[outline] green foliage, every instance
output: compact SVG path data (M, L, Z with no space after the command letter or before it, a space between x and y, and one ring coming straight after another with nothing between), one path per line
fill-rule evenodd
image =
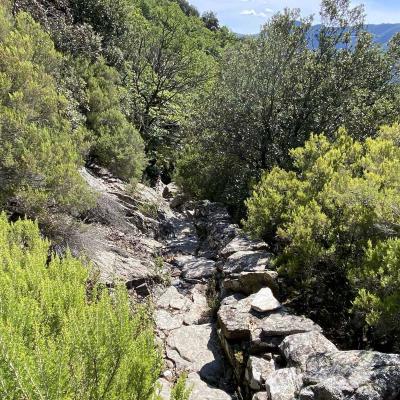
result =
M98 62L90 66L84 63L84 73L88 74L87 82L88 111L87 116L87 125L94 133L94 141L91 152L94 157L103 165L107 167L117 176L126 180L132 179L137 180L141 178L145 163L144 144L139 132L123 113L125 107L124 100L127 96L126 90L120 83L118 72L114 68L106 66L103 60L99 60Z
M187 377L187 373L183 373L178 379L171 391L171 400L190 400L191 388L187 388L186 383Z
M354 303L354 310L363 312L366 316L366 322L377 329L380 335L391 335L394 342L399 346L400 336L399 332L400 314L400 242L399 237L380 242L375 246L370 242L366 251L365 259L360 268L356 269L351 272L351 278L357 285L362 287L359 291L358 295Z
M120 287L111 292L94 283L88 290L88 269L78 260L69 255L64 258L53 257L48 261L49 243L41 238L37 225L29 221L19 221L10 225L4 214L0 216L0 279L2 289L0 295L0 397L6 400L39 399L68 400L73 398L86 399L156 399L156 383L162 364L160 352L156 345L151 322L144 308L136 306L133 314L126 289Z
M192 135L188 140L192 150L189 159L181 161L181 181L188 181L187 187L193 194L213 192L211 197L239 207L249 192L249 181L259 179L263 171L276 165L287 167L291 162L288 153L289 149L303 145L311 132L324 133L331 139L340 126L345 126L352 135L362 138L375 134L380 125L396 121L398 111L396 97L398 90L398 55L395 50L385 51L374 45L370 36L362 28L361 10L349 8L350 1L329 0L322 3L323 27L314 48L310 48L312 19L301 19L299 11L286 11L273 17L263 28L258 37L246 39L227 49L221 63L216 84L210 92L202 101L188 128ZM214 175L220 184L212 188L208 185ZM197 181L189 182L200 169L202 178Z
M82 128L74 128L68 120L68 100L57 91L57 83L52 74L60 67L62 59L60 54L56 52L50 38L28 14L20 13L14 20L8 15L4 7L0 7L0 23L2 29L0 40L0 140L2 144L0 150L0 203L4 206L12 202L20 213L24 213L30 216L40 216L43 220L48 212L66 212L76 214L90 206L90 197L78 172L78 168L83 164L83 157L86 150L86 131Z
M246 202L248 217L245 223L246 228L255 235L275 240L282 251L277 264L303 285L315 285L328 273L349 280L354 290L359 292L354 307L365 311L367 323L376 326L388 335L392 332L398 333L400 282L399 277L400 265L398 261L399 242L400 166L400 125L382 128L378 136L362 142L352 139L344 130L340 130L335 140L331 143L324 135L312 135L303 147L291 151L295 171L287 171L277 168L264 175L251 196Z

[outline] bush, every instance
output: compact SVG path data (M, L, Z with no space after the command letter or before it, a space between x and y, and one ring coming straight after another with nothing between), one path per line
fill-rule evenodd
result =
M317 287L326 279L337 278L336 283L342 286L343 296L357 297L352 308L364 311L366 323L379 329L387 338L399 333L400 289L398 251L399 247L400 161L400 125L382 128L377 138L368 138L364 143L353 140L343 129L332 143L323 135L315 135L302 147L291 151L294 167L293 172L276 168L265 174L247 202L248 218L244 223L247 229L255 235L274 240L279 250L278 265L302 286ZM346 290L347 280L350 285Z
M74 398L81 399L136 399L141 400L156 399L156 384L162 365L161 355L155 343L153 328L145 308L137 306L133 315L126 289L120 287L111 292L94 283L90 289L87 285L89 274L88 269L78 260L69 255L62 259L54 256L48 262L49 242L41 238L37 225L29 221L19 221L13 224L9 224L3 213L0 217L0 284L2 289L0 295L0 397L5 400L32 399L67 400Z
M50 38L28 14L22 13L18 14L15 19L8 15L4 7L0 6L0 24L2 28L0 37L0 204L4 206L12 203L19 213L38 217L42 220L51 213L64 212L76 214L86 209L90 204L90 196L78 171L83 162L83 156L87 148L86 141L86 131L82 128L73 128L68 118L68 100L57 91L57 83L52 74L59 69L62 59L60 54L56 52Z
M105 65L104 61L100 61L90 67L86 65L85 72L89 72L87 93L88 99L88 127L95 133L91 153L103 165L107 167L117 176L128 181L132 179L137 181L141 179L146 161L144 143L138 130L131 124L123 113L124 105L122 100L126 95L125 91L119 83L119 76L116 70Z

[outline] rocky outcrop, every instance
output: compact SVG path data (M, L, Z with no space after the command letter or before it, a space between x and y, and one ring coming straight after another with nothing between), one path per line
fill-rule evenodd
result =
M161 398L167 400L174 381L181 372L188 372L188 383L192 388L191 400L228 400L234 398L260 400L394 400L400 396L400 356L366 351L340 351L323 335L321 327L305 316L297 315L287 307L279 292L278 274L274 267L274 257L265 243L252 240L236 225L232 223L226 209L220 205L207 202L194 203L178 193L174 185L161 185L157 191L139 184L135 194L130 194L124 184L104 170L96 167L81 172L98 196L97 207L85 217L85 225L70 236L68 244L74 252L84 252L98 268L101 281L111 286L116 282L124 282L135 298L150 297L154 305L154 319L158 338L164 350L165 369L159 381ZM216 319L210 306L219 304Z
M400 398L400 356L366 351L340 351L322 333L322 329L311 320L303 316L296 315L279 302L279 293L277 281L278 275L273 266L273 256L268 251L268 246L251 240L236 226L232 225L225 211L221 206L205 202L198 206L196 213L198 220L197 224L202 231L209 249L213 251L220 275L222 301L218 312L219 336L228 360L234 369L236 377L242 385L242 395L253 400L370 400L394 400Z

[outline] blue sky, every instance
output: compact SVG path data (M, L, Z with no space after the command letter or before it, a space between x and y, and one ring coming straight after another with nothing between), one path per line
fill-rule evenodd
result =
M189 0L189 2L197 7L202 12L208 10L212 10L216 12L222 24L226 25L233 31L239 33L254 33L258 32L261 25L274 13L287 7L294 8L301 8L303 15L308 15L313 14L318 15L320 0ZM365 5L368 23L400 23L400 0L353 0L354 5L362 3Z

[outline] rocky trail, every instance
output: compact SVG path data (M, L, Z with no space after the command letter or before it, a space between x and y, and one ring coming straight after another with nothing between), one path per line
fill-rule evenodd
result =
M262 400L380 400L394 400L400 397L400 355L364 351L340 351L322 333L322 328L306 317L296 315L286 307L279 293L278 276L272 265L273 258L266 243L250 240L239 227L231 223L230 216L222 206L206 202L191 202L177 192L173 185L160 185L154 190L140 184L132 195L126 185L99 167L94 166L81 172L98 196L97 207L85 218L84 226L73 231L67 244L77 253L84 252L99 269L100 279L110 286L117 281L124 282L134 297L140 300L150 297L154 305L157 335L165 355L165 371L159 379L162 397L168 399L173 382L180 373L188 372L188 383L192 388L191 400L257 399Z

